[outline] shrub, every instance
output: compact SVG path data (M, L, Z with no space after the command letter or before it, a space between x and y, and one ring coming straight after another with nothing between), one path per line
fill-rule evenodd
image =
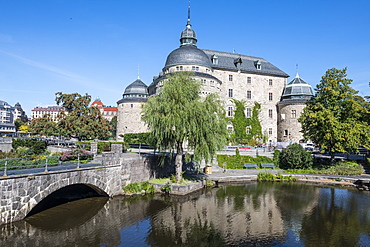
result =
M275 167L278 167L276 168L280 167L279 165L279 161L280 153L282 153L278 150L275 150L274 152L273 161L275 165Z
M313 163L313 159L312 155L305 150L302 146L296 143L291 145L290 145L280 153L279 158L279 167L283 169L307 169L311 168Z
M124 140L126 143L137 144L146 144L150 145L152 143L151 140L151 133L149 132L145 133L128 133L124 134Z
M219 166L229 169L244 169L243 164L246 163L254 163L258 164L263 163L271 163L274 161L270 158L265 156L260 156L254 157L250 156L234 155L236 156L222 155L217 155L217 159Z
M14 150L18 150L19 147L25 147L25 148L21 148L21 152L24 152L24 155L38 155L44 152L45 152L46 148L47 148L47 144L45 141L41 141L34 139L13 139L12 142L12 146ZM25 151L27 149L25 149L26 148L29 150Z
M66 161L77 160L79 155L79 159L80 161L85 160L91 160L93 157L92 153L89 152L83 149L79 149L77 148L72 150L64 152L63 152L60 158L61 161Z

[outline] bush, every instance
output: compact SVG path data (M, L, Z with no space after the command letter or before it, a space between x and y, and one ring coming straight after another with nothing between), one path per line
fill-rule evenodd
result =
M279 161L280 153L282 153L278 150L275 150L274 152L273 161L275 165L275 167L279 168L280 167L279 165Z
M312 155L305 150L302 146L296 143L291 145L290 145L280 153L279 160L279 167L282 169L309 169L311 168L313 163L313 159Z
M79 149L77 148L70 151L63 152L61 157L60 158L61 161L65 161L78 160L78 155L80 161L88 161L92 159L93 157L92 153L89 152L83 149Z
M263 163L273 163L273 161L271 158L264 156L260 156L254 157L250 156L234 155L236 156L222 155L217 155L218 166L223 167L229 169L244 169L244 163L254 163L258 164ZM238 153L237 150L236 153Z
M24 155L38 155L44 152L45 152L46 148L47 148L47 144L45 141L41 141L34 139L13 139L12 142L12 147L14 148L12 149L17 151L19 149L20 151ZM23 147L24 148L19 148L21 147Z

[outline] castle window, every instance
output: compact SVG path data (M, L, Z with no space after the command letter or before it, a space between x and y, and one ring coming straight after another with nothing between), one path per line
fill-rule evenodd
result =
M249 118L252 116L252 112L251 108L246 108L246 117Z
M284 130L284 136L288 136L288 130Z
M183 69L183 66L179 66L180 71L184 70Z
M272 101L273 99L273 94L271 93L269 93L269 101Z
M246 95L247 99L251 99L251 91L247 91L247 97Z
M131 104L130 107L133 108L133 104Z
M233 115L233 107L229 106L228 109L227 113L228 117L232 117Z
M270 108L268 112L269 118L273 118L273 110L271 109Z
M250 134L251 127L249 125L246 129L246 134Z
M192 70L195 71L199 71L199 67L193 66L192 65Z
M229 75L229 81L233 81L233 75Z
M258 60L255 62L255 66L257 70L261 70L261 62L262 61Z
M213 55L212 58L212 63L216 65L218 64L218 56L217 55Z
M272 86L273 85L272 80L273 79L269 79L269 86Z
M269 128L268 131L269 136L273 135L272 134L272 128Z
M227 130L228 128L228 133L231 134L232 134L233 128L234 127L228 127Z
M228 92L228 97L231 98L233 97L233 89L229 89Z
M250 84L251 84L251 77L247 77L247 83Z
M296 118L296 110L291 110L291 118Z

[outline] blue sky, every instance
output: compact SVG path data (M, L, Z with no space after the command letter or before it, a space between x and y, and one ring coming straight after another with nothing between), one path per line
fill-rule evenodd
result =
M161 70L169 53L179 47L179 37L186 24L188 0L139 1L107 0L33 0L0 0L0 99L12 105L19 101L28 114L36 106L55 105L55 93L59 91L66 93L89 93L94 100L99 95L104 104L115 106L126 86L136 80L140 65L140 78L148 85ZM295 76L297 63L299 67L299 75L314 87L328 68L348 68L348 77L354 80L352 85L361 96L370 95L370 16L368 12L370 8L370 1L366 0L345 1L337 0L284 1L280 0L253 1L248 0L192 0L191 5L191 24L197 35L199 48L239 53L264 58L291 76L288 81Z

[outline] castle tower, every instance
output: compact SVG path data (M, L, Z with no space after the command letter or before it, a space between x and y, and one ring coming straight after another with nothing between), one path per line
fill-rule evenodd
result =
M117 131L117 140L123 140L124 134L129 133L139 133L148 132L147 128L141 119L142 105L147 102L148 98L147 85L139 78L128 86L126 88L123 94L123 98L117 102L118 108Z
M300 77L297 71L296 77L290 82L285 87L282 95L281 100L278 104L278 126L277 141L281 142L297 143L303 140L303 134L299 131L301 131L301 124L297 121L306 105L306 101L307 101L314 95L312 87Z

